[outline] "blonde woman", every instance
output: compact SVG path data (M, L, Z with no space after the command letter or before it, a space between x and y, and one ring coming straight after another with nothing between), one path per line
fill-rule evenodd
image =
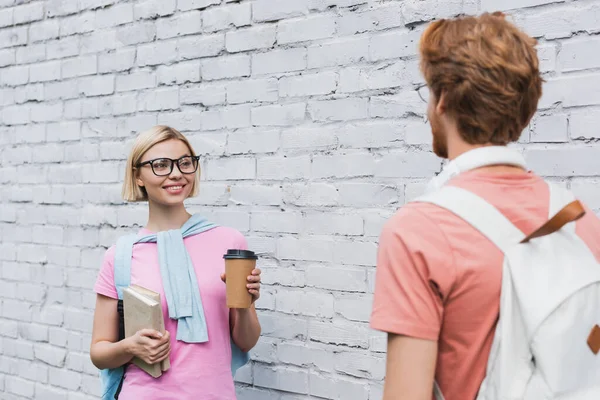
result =
M213 225L197 214L192 216L184 207L184 200L197 194L199 182L198 160L188 140L175 129L165 126L157 126L137 136L127 162L123 196L126 201L148 201L148 223L135 235L122 238L107 251L94 289L97 295L90 354L92 362L100 369L103 382L103 399L136 400L176 399L181 400L230 400L236 398L233 377L236 369L247 361L247 353L258 341L261 329L254 306L249 309L228 309L225 302L225 280L223 255L230 249L246 249L246 240L237 230ZM154 330L142 330L127 338L123 338L122 291L130 282L160 293L166 331L164 335ZM157 363L169 357L171 368L156 380L130 362L135 356L149 363ZM260 269L255 269L249 277L247 286L254 303L260 294Z

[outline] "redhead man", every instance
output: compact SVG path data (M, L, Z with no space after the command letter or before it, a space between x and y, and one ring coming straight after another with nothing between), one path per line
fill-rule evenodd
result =
M384 400L432 400L436 382L445 400L474 400L486 375L486 367L499 314L503 254L493 243L465 221L445 209L421 201L404 205L386 224L380 238L371 326L388 334L386 379L384 389ZM530 234L549 219L549 187L542 179L527 169L520 153L505 145L517 141L535 113L543 88L534 41L499 13L477 16L435 21L425 31L420 42L420 65L426 84L420 93L428 103L427 113L432 132L434 153L450 161L443 172L431 182L431 189L449 185L468 190L490 203L525 234ZM576 232L600 262L600 220L588 209L586 215L576 222ZM503 156L497 162L473 168L473 156L498 149ZM459 166L471 164L466 170Z

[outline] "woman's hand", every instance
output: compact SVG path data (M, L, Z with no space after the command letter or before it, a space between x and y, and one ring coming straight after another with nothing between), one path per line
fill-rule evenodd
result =
M164 335L157 331L150 329L142 329L134 335L127 338L127 351L132 355L140 359L149 364L155 364L160 362L168 357L170 353L170 335L167 330Z
M261 276L261 269L255 268L251 273L251 275L247 277L247 285L248 291L252 297L252 303L253 303L260 298ZM226 275L224 272L221 276L222 281L226 283Z

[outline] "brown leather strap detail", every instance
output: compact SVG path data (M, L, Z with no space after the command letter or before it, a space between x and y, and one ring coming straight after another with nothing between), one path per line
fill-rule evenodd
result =
M587 343L590 348L594 354L598 354L599 351L600 353L600 327L599 325L595 325L591 331L587 341Z
M559 230L568 223L573 222L581 218L585 215L585 210L582 204L577 200L572 202L559 211L556 215L534 232L521 241L521 243L526 243L532 239L544 236L555 232Z

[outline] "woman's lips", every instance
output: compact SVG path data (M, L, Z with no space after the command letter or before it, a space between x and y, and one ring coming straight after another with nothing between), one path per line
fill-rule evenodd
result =
M182 185L171 185L163 187L167 192L167 193L175 195L180 194L182 193L185 186L185 184L180 184Z

